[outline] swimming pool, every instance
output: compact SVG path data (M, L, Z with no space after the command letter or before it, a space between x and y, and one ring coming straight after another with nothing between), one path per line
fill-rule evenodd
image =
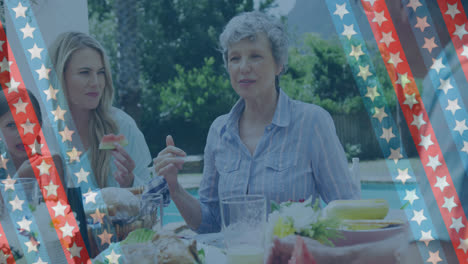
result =
M383 199L387 200L391 209L397 209L402 206L394 185L390 183L363 183L361 186L361 193L362 199ZM184 221L172 200L168 207L164 208L164 214L163 225L170 223L179 222ZM189 193L198 198L198 188L188 189Z

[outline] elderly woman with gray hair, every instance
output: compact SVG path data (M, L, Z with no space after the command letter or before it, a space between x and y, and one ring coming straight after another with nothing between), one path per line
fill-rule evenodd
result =
M288 57L288 37L281 22L260 12L249 12L238 15L229 21L220 37L220 44L226 68L229 74L231 85L240 98L229 113L219 117L212 123L207 139L204 155L204 173L199 192L200 200L195 199L178 184L177 173L183 165L185 152L175 146L171 135L166 138L167 147L154 159L155 169L158 174L164 176L168 183L172 198L188 225L199 233L218 232L221 226L219 202L220 198L234 195L253 194L262 194L269 200L280 202L291 200L296 201L319 196L326 202L336 199L356 199L360 197L358 186L351 178L343 149L337 137L333 122L329 114L322 108L290 99L279 87L279 78L286 68Z

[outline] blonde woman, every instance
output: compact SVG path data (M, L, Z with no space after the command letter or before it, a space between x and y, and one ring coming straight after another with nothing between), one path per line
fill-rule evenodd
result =
M128 187L144 185L149 179L149 173L147 166L152 162L149 150L143 135L132 118L122 111L112 106L114 92L109 61L101 45L93 38L86 34L78 32L67 32L60 35L49 50L56 76L52 76L51 80L59 83L63 90L74 122L86 155L91 164L96 179L91 179L93 185L100 188L107 187ZM112 134L123 134L130 143L125 147L116 144L116 150L106 151L99 150L99 144L103 135Z

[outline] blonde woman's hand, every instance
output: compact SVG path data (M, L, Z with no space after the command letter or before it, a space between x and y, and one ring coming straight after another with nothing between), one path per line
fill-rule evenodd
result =
M153 161L155 170L158 176L162 176L167 180L168 185L171 192L178 187L177 175L179 170L181 170L184 162L185 161L179 157L185 157L186 153L182 150L176 147L175 146L172 136L168 135L166 138L166 148L160 152L157 157Z
M120 185L120 187L133 187L134 176L133 171L135 168L135 162L120 144L115 143L115 149L111 151L114 158L114 162L116 166L117 170L113 173L116 180Z

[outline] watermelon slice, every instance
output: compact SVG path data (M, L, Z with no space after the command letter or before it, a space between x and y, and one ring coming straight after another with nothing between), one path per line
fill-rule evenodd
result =
M288 264L316 264L316 262L308 250L305 244L303 239L299 236L297 236L296 242L292 255L291 259L288 262Z
M109 134L102 137L99 147L99 149L104 150L110 150L115 149L114 143L118 143L119 144L123 147L127 146L129 144L124 135L119 135Z

